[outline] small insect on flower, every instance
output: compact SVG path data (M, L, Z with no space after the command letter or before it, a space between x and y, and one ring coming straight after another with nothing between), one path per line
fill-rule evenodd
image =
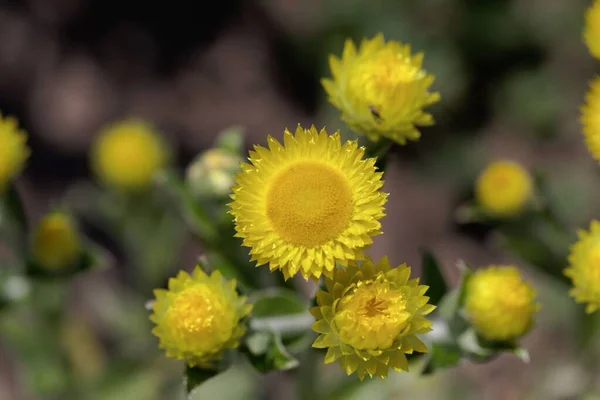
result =
M226 281L219 271L213 271L209 277L198 265L191 275L181 270L176 278L170 278L168 285L168 290L158 289L154 291L156 301L152 304L153 314L149 317L156 325L152 332L159 338L159 346L166 351L168 357L185 360L189 366L211 367L215 361L220 359L226 350L237 347L246 330L243 320L251 313L252 306L247 303L247 299L237 294L235 280Z
M476 181L475 190L476 199L483 211L493 216L502 217L510 217L518 214L525 209L526 205L533 198L533 183L530 174L519 164L515 162L506 160L492 162L483 170Z
M576 243L571 246L570 253L568 257L569 267L564 271L565 275L571 279L573 287L570 291L570 295L575 298L576 303L586 303L586 312L590 313L594 312L600 308L600 222L594 219L590 225L589 231L582 230L578 231L578 239Z
M535 313L539 310L539 305L535 300L536 292L527 282L523 281L518 270L511 266L491 266L477 271L468 279L465 295L465 310L472 325L480 336L491 341L513 341L525 335L533 325Z
M381 135L401 144L405 144L407 140L417 140L421 135L415 126L428 126L434 123L431 114L424 112L423 108L439 101L440 93L428 91L435 78L422 69L423 53L412 55L409 45L393 41L385 42L383 35L378 33L374 38L363 40L358 50L352 40L346 40L341 59L333 55L329 57L329 62L332 78L321 80L331 103L342 112L342 119L356 132L366 135L375 142Z
M22 171L29 156L30 152L26 144L27 136L23 130L19 129L17 120L12 117L4 117L0 113L0 193L4 190L11 181Z
M363 250L373 242L371 237L381 233L380 219L384 216L384 205L388 196L380 190L383 184L381 172L377 172L374 158L363 159L365 148L359 148L355 140L342 144L338 131L331 136L323 129L319 132L313 127L307 130L299 126L294 134L285 130L283 145L272 137L268 136L268 148L257 146L250 153L250 164L242 164L242 171L238 174L229 206L235 221L236 236L243 238L243 245L250 247L250 253L258 265L269 264L271 271L280 269L287 279L300 272L304 278L318 278L323 274L330 275L334 269L336 261L345 266L348 261L361 258Z
M600 81L600 77L596 77L591 83L588 91L586 95L586 102L581 108L581 115L580 119L582 124L585 143L593 158L600 162Z
M129 119L105 127L100 134L92 149L92 167L99 179L107 185L126 192L140 191L149 187L155 174L164 167L168 159L168 151L165 143L151 124L138 119Z
M586 44L591 55L600 60L600 0L595 0L591 6L586 10L585 17L585 24L583 36Z
M429 298L424 295L429 286L418 285L419 279L410 279L410 268L403 264L395 268L391 267L387 258L383 258L376 263L367 257L360 265L351 261L346 269L336 269L332 277L326 279L326 290L317 292L317 306L310 309L311 314L318 320L313 324L313 329L320 334L313 344L314 348L328 348L324 363L330 363L340 359L340 367L349 375L355 372L361 380L368 376L386 377L389 369L409 371L406 355L415 352L427 353L426 345L415 335L431 331L432 323L424 317L434 310L435 306L428 303Z
M36 263L48 270L58 270L70 267L74 265L80 255L81 249L81 244L79 232L75 222L69 214L59 211L55 211L42 218L34 231L32 239L32 254Z

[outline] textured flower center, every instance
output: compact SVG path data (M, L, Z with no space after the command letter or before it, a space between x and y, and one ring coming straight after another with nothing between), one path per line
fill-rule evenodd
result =
M274 178L267 193L266 212L269 220L276 233L291 244L313 247L324 244L334 239L345 230L351 219L353 208L352 192L346 177L332 167L317 161L304 161L290 164Z
M170 329L174 340L179 343L182 347L192 351L208 351L227 341L231 337L234 327L234 311L224 298L218 295L206 285L198 285L187 289L176 295L166 314L166 324Z
M394 341L407 327L407 323L411 315L406 309L406 301L401 292L390 287L388 283L380 280L360 282L341 299L336 311L334 320L341 340L357 349L385 349L391 347Z

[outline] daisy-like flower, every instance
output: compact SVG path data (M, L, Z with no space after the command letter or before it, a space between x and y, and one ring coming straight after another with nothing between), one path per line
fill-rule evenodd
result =
M581 109L581 122L583 126L583 133L586 146L594 159L600 161L600 77L596 77L591 83L588 93L586 95L586 100L585 104Z
M246 331L243 321L250 313L252 306L246 303L247 299L236 294L236 280L226 281L218 270L207 276L198 265L190 275L181 270L176 278L170 278L168 285L168 290L158 289L154 291L156 300L153 305L153 314L149 317L156 325L152 332L159 338L159 346L166 351L168 357L184 359L189 366L211 367L215 361L221 358L224 351L239 346L239 340Z
M600 1L595 0L593 4L587 9L585 15L584 40L591 55L596 58L600 59Z
M531 176L522 166L515 162L506 160L494 162L487 166L481 173L476 182L475 189L475 193L478 203L486 213L494 216L503 217L508 217L513 216L523 211L527 203L532 199L533 193L533 184Z
M32 254L34 259L40 266L49 270L57 270L70 267L76 262L80 254L81 246L79 233L75 222L70 215L58 211L47 214L38 224L33 234L32 241Z
M415 126L428 126L434 123L432 115L423 111L423 108L440 100L440 93L428 91L435 78L422 69L423 53L412 55L409 45L393 41L385 42L382 34L378 34L372 40L364 39L358 49L350 39L346 40L341 59L333 55L328 59L333 79L323 79L322 83L332 104L341 111L343 120L355 131L366 135L370 140L377 141L381 135L404 145L407 140L417 140L421 135Z
M518 270L511 266L491 266L487 268L478 270L468 279L465 297L465 310L472 325L478 334L485 339L493 341L510 341L518 339L527 333L534 323L534 315L539 309L539 305L535 300L536 292L527 282L523 281Z
M30 152L26 144L27 138L26 134L23 130L19 129L17 120L12 117L3 117L0 113L0 194L10 182L23 170L26 161L29 156Z
M106 184L120 190L131 192L145 189L150 185L155 174L164 167L168 159L168 153L166 145L153 126L144 121L136 119L129 119L111 125L103 129L92 149L92 167L99 179Z
M352 261L346 269L336 269L332 277L326 279L326 291L317 291L317 306L310 309L311 314L318 320L313 324L313 329L320 334L313 344L314 348L328 348L325 358L325 364L339 360L341 368L349 375L356 372L361 381L366 376L372 377L376 375L382 378L387 376L389 368L408 371L408 362L405 354L411 354L415 351L427 353L426 345L415 335L431 331L432 323L424 317L434 310L435 306L428 304L429 297L423 296L429 287L418 284L419 279L410 279L410 268L404 264L392 269L386 256L376 263L367 257L360 265Z
M600 222L595 220L590 223L589 231L582 230L578 231L578 241L572 246L568 257L569 267L564 271L566 276L572 280L573 287L570 291L570 295L579 303L587 303L586 312L590 313L594 312L600 308Z
M381 172L376 172L375 158L363 159L365 148L359 148L356 141L348 141L342 145L339 132L329 136L324 128L319 132L313 127L307 130L299 126L294 135L286 129L283 144L268 136L268 148L257 146L250 153L250 164L242 164L242 171L238 174L229 205L235 220L236 236L243 238L243 245L250 247L250 253L258 265L269 264L271 271L281 269L286 279L300 272L304 278L319 278L322 274L331 275L337 261L344 266L351 260L360 259L365 248L373 242L371 237L381 233L379 220L384 216L384 205L388 196L380 190L383 184Z

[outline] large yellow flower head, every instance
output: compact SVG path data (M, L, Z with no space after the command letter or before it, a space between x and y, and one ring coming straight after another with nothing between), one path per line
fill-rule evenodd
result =
M95 172L102 182L123 191L136 191L145 189L150 185L155 174L166 165L168 154L166 145L153 126L141 120L131 119L116 123L105 128L100 134L92 149L92 165Z
M581 122L583 126L583 133L586 146L591 154L596 160L600 161L600 77L596 77L591 83L588 93L586 95L586 103L581 109Z
M526 334L533 324L535 314L539 309L539 305L535 300L536 292L527 282L523 281L518 270L511 266L488 266L490 267L476 271L467 283L465 298L465 310L472 325L480 336L490 341L511 341L517 339Z
M565 271L565 275L571 279L573 283L573 288L569 291L578 303L587 303L586 310L587 313L595 312L600 306L600 222L596 220L591 222L589 231L581 230L578 233L579 240L571 247L570 253L568 258L569 266Z
M50 270L57 270L73 266L80 254L81 248L80 236L76 225L71 216L63 212L58 211L47 214L38 224L33 234L32 241L32 254L35 261L43 268Z
M336 269L332 278L326 278L326 291L317 291L317 306L309 310L317 320L313 325L313 329L320 334L313 344L314 348L328 348L324 363L330 363L339 359L341 368L349 375L356 372L361 380L367 375L385 377L389 368L408 371L408 362L405 354L411 354L415 351L424 353L428 351L424 344L416 335L431 331L432 323L424 317L434 310L435 306L427 304L429 297L423 296L429 287L418 284L419 279L410 279L410 268L404 264L392 269L386 257L375 263L367 257L360 265L352 261L345 269Z
M150 318L156 325L152 332L159 338L159 347L166 350L167 356L185 360L189 366L209 367L220 358L225 350L237 347L240 339L246 330L242 320L249 315L252 306L246 303L247 299L236 294L236 280L226 281L219 271L213 271L209 277L197 265L191 276L184 271L180 271L176 278L170 278L168 285L168 290L158 289L154 291L156 299L153 305L153 313Z
M494 216L505 217L509 217L517 214L521 212L532 198L533 194L533 184L531 176L522 166L515 162L504 160L494 162L487 166L481 173L476 182L475 189L475 193L478 203L486 213Z
M424 112L423 108L440 100L440 93L428 91L435 78L422 69L423 53L412 55L409 45L393 41L385 42L382 34L378 34L371 40L364 39L358 49L350 39L346 40L341 59L333 55L328 59L333 79L323 79L322 83L329 97L329 101L342 112L342 119L355 131L366 135L375 142L382 135L403 145L408 140L417 140L421 135L415 126L426 126L434 124L431 114Z
M3 117L0 113L0 193L5 189L9 182L17 176L23 169L26 161L29 156L30 152L26 144L27 138L26 134L23 130L19 129L17 120L12 117Z
M584 40L589 50L590 54L596 58L600 59L600 1L595 0L593 4L586 10L585 17Z
M373 242L371 237L381 233L379 220L384 216L384 205L388 196L380 190L383 184L382 173L376 171L375 159L363 159L364 148L359 148L356 141L348 141L342 145L339 132L329 136L323 128L319 133L314 126L306 130L298 126L295 135L285 130L283 145L272 137L268 136L268 148L257 146L250 153L250 164L242 164L242 171L238 174L229 206L235 219L236 236L243 238L243 244L251 248L250 253L259 266L268 263L271 270L281 269L286 279L300 272L305 279L331 274L337 262L345 266L349 260L360 259L365 248Z

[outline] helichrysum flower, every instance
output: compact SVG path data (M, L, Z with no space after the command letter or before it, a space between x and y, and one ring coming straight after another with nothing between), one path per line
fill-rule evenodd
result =
M153 313L150 318L156 325L152 332L159 338L159 346L166 351L167 356L185 360L189 366L212 367L214 361L219 360L225 350L237 347L240 339L246 331L243 321L250 313L252 306L246 303L247 298L237 295L235 280L226 281L218 270L213 272L208 276L198 265L191 275L181 270L176 278L170 278L168 285L168 290L158 289L154 291L156 300L153 305Z
M226 197L229 194L234 183L234 178L242 161L238 155L230 151L214 148L202 153L190 166L187 171L186 178L188 184L194 194L198 196L213 195Z
M591 55L599 59L600 59L600 1L595 0L593 4L586 10L585 17L584 40L588 48Z
M286 279L300 272L305 279L329 274L334 270L336 261L345 266L349 260L360 259L365 248L373 242L371 237L381 233L379 219L384 216L384 204L388 196L380 190L383 184L382 173L376 171L375 159L363 159L364 148L359 148L356 141L348 141L342 145L339 132L329 136L324 128L319 132L313 127L306 129L298 126L295 135L285 130L283 145L272 137L268 136L268 148L257 146L250 153L250 164L242 164L242 171L238 174L229 206L235 219L236 236L243 238L243 244L251 248L250 253L258 265L269 264L271 271L281 269Z
M378 34L372 40L364 39L358 49L350 39L346 40L341 59L333 55L328 59L333 79L323 79L322 83L329 97L329 101L342 112L342 119L355 131L366 135L372 140L377 140L381 135L404 145L407 140L417 140L421 135L415 126L427 126L435 123L431 114L424 112L423 108L440 100L440 93L428 91L435 78L422 69L423 53L412 55L409 45L393 41L385 42L382 34Z
M468 279L465 295L465 310L469 320L476 331L482 338L492 341L513 341L526 334L533 324L534 320L534 315L539 309L539 305L535 300L536 292L527 282L523 281L518 270L511 266L492 266L477 271Z
M0 193L4 190L10 181L12 181L23 169L26 161L29 156L30 152L26 144L27 138L26 134L23 130L19 129L17 120L12 117L3 117L0 113Z
M92 165L95 172L102 182L123 191L136 191L145 189L150 185L155 174L166 165L168 157L168 152L165 144L153 126L141 120L135 119L129 119L106 127L100 134L92 149Z
M317 306L309 310L317 320L313 325L313 329L320 334L313 344L314 348L328 348L324 363L329 363L339 360L341 368L349 375L355 372L361 380L367 375L385 377L390 369L408 371L407 354L411 354L415 351L424 353L428 351L425 345L416 335L431 331L432 323L424 317L434 310L435 306L428 304L429 297L424 296L429 286L418 285L418 279L410 279L410 268L404 264L392 269L387 258L383 258L376 263L367 257L360 265L351 261L346 269L336 269L332 277L326 279L326 290L317 292Z
M588 93L586 95L586 103L581 109L581 122L583 126L583 133L586 146L591 154L596 160L600 161L600 77L596 77L591 83Z
M57 270L72 267L79 257L81 250L81 245L80 236L74 220L68 213L57 211L48 214L41 219L34 231L32 239L32 254L35 261L43 268L50 270Z
M573 287L570 291L571 296L575 298L576 302L587 304L586 309L587 313L595 312L600 306L600 222L596 220L591 222L589 231L581 230L578 233L578 240L571 248L568 259L569 265L564 274L572 280Z
M517 214L524 210L528 202L532 199L533 193L533 184L531 176L522 166L515 162L504 160L494 162L487 166L481 173L476 182L475 189L475 193L478 203L485 212L491 215L501 217L509 217Z

